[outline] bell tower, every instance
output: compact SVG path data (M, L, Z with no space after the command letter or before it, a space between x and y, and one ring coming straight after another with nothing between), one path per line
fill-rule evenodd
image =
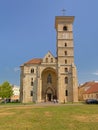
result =
M56 45L57 55L58 74L58 97L60 102L77 102L78 100L78 90L77 75L76 68L74 64L74 52L73 35L73 28L74 16L56 16L55 21L55 27L57 34L57 41Z

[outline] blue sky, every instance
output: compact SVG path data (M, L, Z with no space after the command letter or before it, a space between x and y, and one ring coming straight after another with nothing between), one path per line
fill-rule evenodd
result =
M81 83L88 82L86 81L98 80L98 30L98 13L97 15L98 9L98 0L0 0L0 84L7 80L8 81L12 84L19 85L20 83L20 65L29 60L33 58L43 58L48 51L50 50L53 55L56 56L56 32L54 27L55 17L55 16L59 16L62 15L61 9L66 9L66 15L73 16L75 16L74 27L74 37L75 63L77 67L78 77L78 82Z

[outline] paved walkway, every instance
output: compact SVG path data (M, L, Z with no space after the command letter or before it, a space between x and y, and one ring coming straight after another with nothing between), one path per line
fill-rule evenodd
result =
M52 106L61 106L74 105L85 105L82 103L67 103L63 104L51 102L46 102L42 103L38 103L32 104L33 103L29 104L16 104L18 103L14 104L4 104L0 105L0 107L39 107Z

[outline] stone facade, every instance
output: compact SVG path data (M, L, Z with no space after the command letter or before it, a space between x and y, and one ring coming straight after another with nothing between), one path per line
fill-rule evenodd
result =
M78 100L78 87L77 74L76 67L74 63L74 53L73 34L73 26L74 16L56 16L55 19L55 27L57 34L56 39L57 37L56 46L57 57L54 57L50 51L46 54L44 58L32 59L22 65L21 66L20 86L20 101L24 103L33 102L43 102L52 101L55 99L57 99L59 103L70 102L77 102Z

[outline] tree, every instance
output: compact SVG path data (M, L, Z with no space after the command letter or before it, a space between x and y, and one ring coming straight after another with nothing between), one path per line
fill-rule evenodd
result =
M1 85L0 86L0 96L2 99L6 98L10 98L13 94L12 86L8 83L10 82L5 81L7 82L5 82Z

